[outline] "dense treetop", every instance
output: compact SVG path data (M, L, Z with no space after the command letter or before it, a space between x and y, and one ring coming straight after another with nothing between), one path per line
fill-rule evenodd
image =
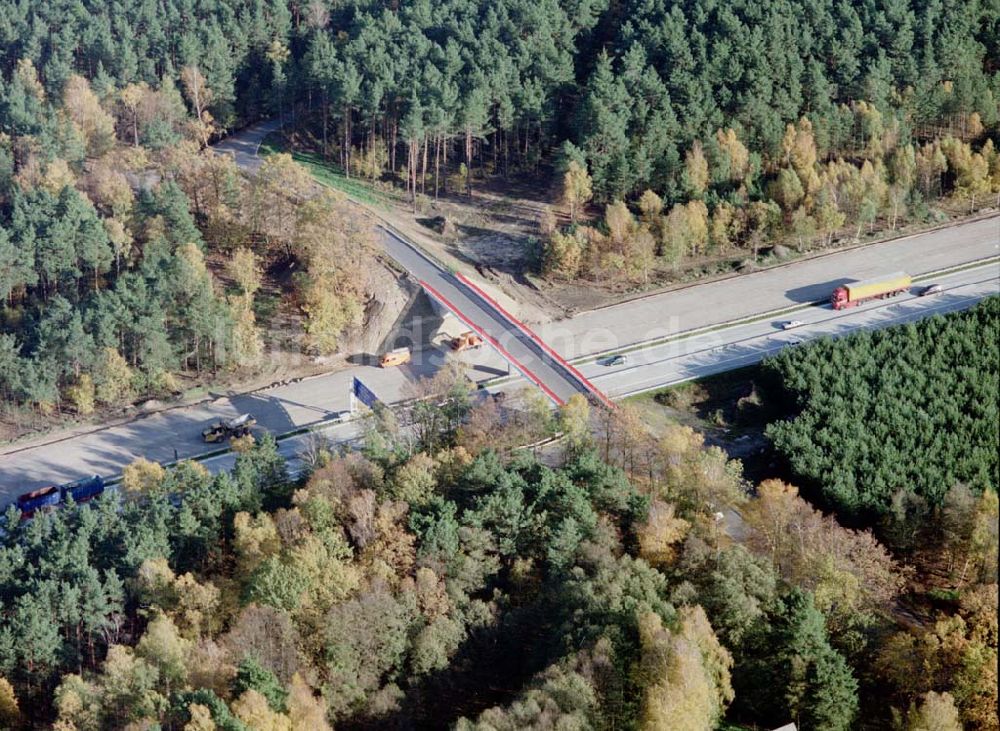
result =
M764 370L780 379L784 391L800 411L792 420L772 424L767 432L798 474L816 485L830 504L849 514L880 515L889 511L895 493L912 492L932 505L940 505L949 489L961 482L977 491L996 490L1000 480L1000 460L996 447L1000 437L1000 417L996 396L1000 387L1000 299L993 297L965 312L876 331L856 333L841 339L820 341L803 348L790 348L765 363Z
M858 709L858 683L843 646L857 646L899 587L898 567L871 538L823 521L786 485L763 489L759 510L746 512L758 556L721 538L708 507L743 499L738 467L682 426L652 442L627 413L606 424L603 459L589 434L585 401L563 410L556 423L543 411L528 424L501 418L491 401L475 406L458 384L437 381L434 404L417 416L428 428L400 431L385 414L374 414L361 454L320 449L309 477L290 482L272 437L241 446L233 471L213 476L191 461L166 469L142 459L126 468L119 491L25 521L8 509L0 550L0 722L12 727L45 723L80 731L159 724L171 728L391 728L423 723L472 728L621 727L655 729L676 720L688 729L714 729L731 706L742 721L772 725L791 716L838 730L850 728ZM557 426L569 435L562 463L550 468L514 444ZM771 535L787 536L793 530L805 539L772 547ZM630 479L618 463L631 463L643 480Z

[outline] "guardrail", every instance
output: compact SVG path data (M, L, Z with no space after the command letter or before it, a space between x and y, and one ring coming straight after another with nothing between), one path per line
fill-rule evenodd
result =
M528 337L563 368L605 406L610 409L614 409L616 405L574 366L566 360L524 323L517 318L480 287L460 272L455 274L457 279L482 299L487 302L506 319Z
M587 354L574 358L573 362L580 365L590 363L611 355L632 353L663 345L670 342L683 340L705 334L788 315L815 307L821 307L829 304L828 298L795 304L773 310L769 310L723 322L678 332L662 337L628 343L612 348ZM945 276L976 269L1000 262L1000 256L991 256L913 276L913 283L922 283Z
M420 280L420 284L425 290L462 320L468 326L478 334L493 347L520 372L529 380L539 387L556 405L561 406L564 402L528 368L522 364L511 354L492 336L475 323L462 312L442 294L426 281Z

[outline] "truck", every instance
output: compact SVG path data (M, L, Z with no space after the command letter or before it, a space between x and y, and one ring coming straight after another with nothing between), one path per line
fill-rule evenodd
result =
M464 350L478 348L483 345L483 338L472 331L467 331L452 339L451 344L451 349L456 352L460 352Z
M71 497L78 504L86 502L95 497L103 493L105 486L103 479L97 475L74 481L61 486L62 500L64 501Z
M21 511L22 519L29 519L39 510L55 509L72 497L74 502L78 504L86 502L102 494L106 486L104 481L98 474L93 476L81 479L58 486L54 485L44 487L21 495L16 500L17 507Z
M883 276L845 284L835 288L831 298L831 304L835 310L846 309L874 299L882 299L898 295L909 290L912 284L911 276L903 272L897 272Z
M29 518L38 510L50 508L55 508L61 502L61 492L58 486L53 485L45 487L20 495L17 499L17 506L21 513L23 518Z
M255 418L248 412L232 419L217 421L202 431L203 440L207 443L213 443L220 442L226 439L245 436L249 434L251 429L256 423Z
M392 350L382 355L379 362L380 367L384 368L402 365L411 361L411 350L407 347L401 347Z

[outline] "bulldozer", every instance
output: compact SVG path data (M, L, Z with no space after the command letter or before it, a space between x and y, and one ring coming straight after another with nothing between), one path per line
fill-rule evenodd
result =
M232 419L217 421L202 431L203 440L207 443L216 443L231 438L249 435L251 429L257 422L251 414L246 413Z

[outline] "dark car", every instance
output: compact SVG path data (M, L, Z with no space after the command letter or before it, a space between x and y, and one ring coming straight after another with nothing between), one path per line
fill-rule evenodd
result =
M920 297L939 294L943 291L943 286L940 284L931 284L920 291L919 295Z
M627 362L626 356L621 354L612 356L605 361L605 365L609 367L623 365Z

